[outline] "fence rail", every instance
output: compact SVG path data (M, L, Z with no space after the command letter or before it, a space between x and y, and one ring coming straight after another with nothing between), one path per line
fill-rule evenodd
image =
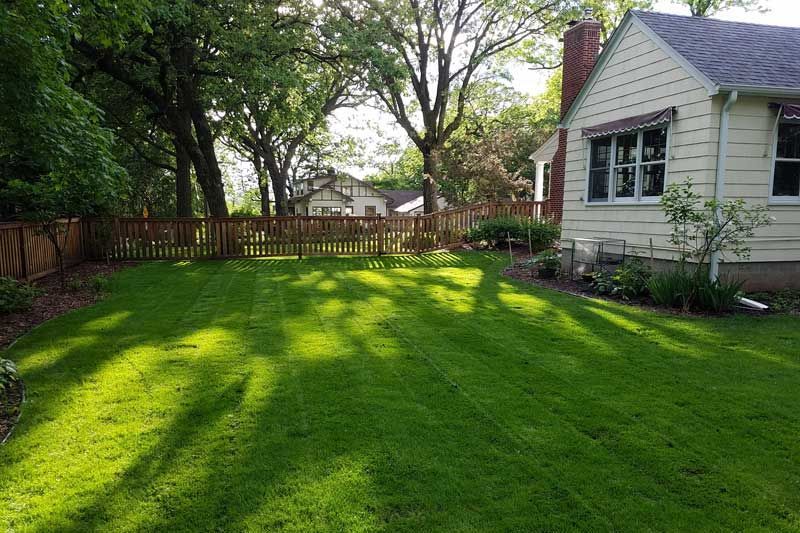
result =
M541 219L548 215L546 202L513 202L509 203L486 203L441 211L428 215L383 217L333 216L250 217L246 218L138 218L88 219L74 223L64 255L66 262L73 263L84 259L141 260L323 255L373 255L423 252L446 248L461 243L465 232L482 219L502 216ZM0 224L0 275L32 280L55 270L56 260L52 246L36 226L21 224Z

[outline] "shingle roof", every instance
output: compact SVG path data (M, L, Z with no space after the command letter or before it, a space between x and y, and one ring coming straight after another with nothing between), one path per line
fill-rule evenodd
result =
M389 206L399 206L416 198L422 195L422 191L406 190L379 190L391 200L386 204Z
M710 18L694 17L636 10L632 13L702 73L717 84L727 86L749 86L779 88L800 88L800 28L775 26L726 21Z

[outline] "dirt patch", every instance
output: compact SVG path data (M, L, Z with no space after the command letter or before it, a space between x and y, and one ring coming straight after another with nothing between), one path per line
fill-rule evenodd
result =
M66 271L67 288L61 288L58 273L44 277L32 283L37 287L43 290L43 294L36 298L31 308L26 311L4 315L0 319L0 350L7 348L16 339L34 327L50 319L63 314L71 310L90 305L96 302L102 295L91 287L89 280L99 275L105 276L137 264L132 262L107 264L100 262L84 262L71 268Z
M5 443L19 418L21 406L24 398L24 387L21 381L11 384L5 396L5 401L0 401L0 444Z

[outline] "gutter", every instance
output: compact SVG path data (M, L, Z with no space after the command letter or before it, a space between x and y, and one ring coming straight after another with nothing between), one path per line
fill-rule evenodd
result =
M721 203L724 199L724 192L726 165L728 146L730 110L738 99L738 90L732 90L728 95L721 111L720 122L719 141L715 185L715 200ZM712 253L710 260L709 273L710 280L713 281L717 279L719 275L719 264L721 255L719 251ZM718 219L721 215L719 206L716 212Z

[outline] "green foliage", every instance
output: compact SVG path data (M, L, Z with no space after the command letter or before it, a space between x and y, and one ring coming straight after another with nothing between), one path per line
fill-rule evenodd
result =
M800 313L800 290L796 289L782 289L774 292L762 292L754 293L748 296L755 300L769 305L771 311L779 313Z
M647 291L648 283L652 275L651 269L640 258L634 257L628 259L613 272L613 280L616 290L624 299L628 299L644 295Z
M738 300L742 293L743 281L720 279L711 281L706 278L703 283L699 286L697 293L697 307L703 310L719 313L731 310L737 304Z
M83 283L81 279L77 278L72 278L66 282L66 289L72 292L77 292L83 288Z
M603 295L608 295L613 293L616 288L612 276L612 274L604 270L600 270L592 273L591 278L592 276L591 286L595 293Z
M702 17L709 17L724 11L735 8L740 8L746 11L755 11L760 13L764 13L770 11L764 0L671 0L674 3L688 6L692 15Z
M534 262L540 269L555 270L559 270L561 266L561 258L555 250L549 249L541 252L532 258Z
M467 231L465 237L467 241L476 243L484 242L491 246L495 246L506 241L509 237L513 240L528 242L529 235L533 250L539 250L551 246L560 235L560 226L545 220L530 220L511 217L497 217L493 218L480 220L476 226Z
M771 224L766 205L749 206L743 199L728 200L720 202L715 199L702 201L702 196L693 190L692 178L688 178L686 182L681 184L676 183L668 185L661 199L661 204L667 220L672 227L669 242L678 248L680 255L680 268L692 268L695 279L702 276L708 261L714 253L731 253L742 259L749 258L750 249L748 240L754 236L756 229Z
M416 147L407 147L394 153L390 153L388 162L382 165L376 173L369 176L368 180L376 187L380 189L401 190L422 190L423 172L423 157ZM390 150L388 146L384 146L384 151Z
M678 307L685 310L689 310L693 301L697 284L695 279L683 269L678 268L673 270L654 273L648 284L648 289L654 302L658 305L669 307Z
M36 297L42 294L41 290L29 284L23 283L9 277L0 277L0 314L22 311L29 309L32 305Z
M102 275L96 275L88 280L88 287L96 294L100 294L107 293L110 289L110 278L106 276Z
M6 399L9 391L12 386L19 382L20 379L18 370L15 364L11 361L6 359L0 358L0 410L5 411L6 409L7 403ZM0 412L0 414L7 414L7 410L6 412Z

